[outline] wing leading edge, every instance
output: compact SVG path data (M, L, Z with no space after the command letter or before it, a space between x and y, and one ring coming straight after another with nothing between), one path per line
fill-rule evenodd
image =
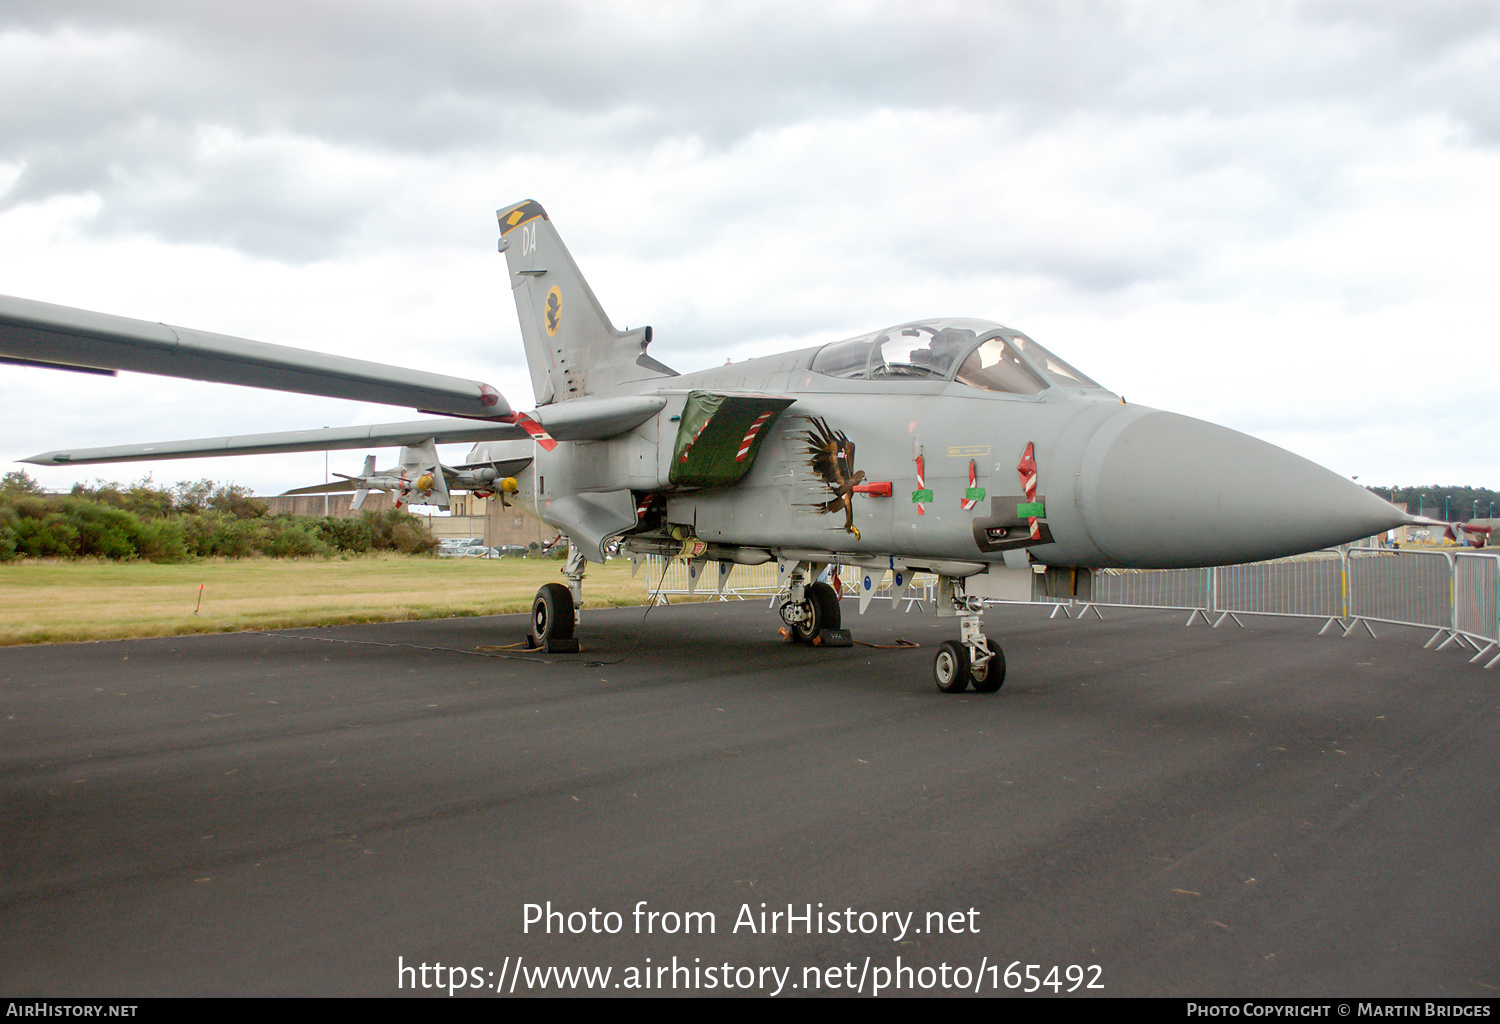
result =
M426 412L480 419L501 419L512 411L500 392L486 383L422 371L7 296L0 296L0 357L54 367L96 371L123 370L407 407Z

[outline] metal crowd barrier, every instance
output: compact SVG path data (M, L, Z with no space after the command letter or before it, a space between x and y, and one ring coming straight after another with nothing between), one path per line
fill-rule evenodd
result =
M777 592L777 567L774 561L755 566L715 562L694 562L651 555L646 557L637 573L658 604L669 604L669 597L696 596L709 597L721 600L743 600L749 597L773 597Z
M1458 644L1474 650L1473 663L1494 654L1484 667L1500 665L1500 556L1480 552L1404 550L1356 547L1267 562L1191 570L1106 570L1094 574L1090 600L1066 602L1087 609L1099 605L1189 610L1188 626L1200 616L1215 627L1244 613L1324 619L1320 635L1337 626L1346 637L1361 627L1374 637L1373 622L1433 628L1427 647Z

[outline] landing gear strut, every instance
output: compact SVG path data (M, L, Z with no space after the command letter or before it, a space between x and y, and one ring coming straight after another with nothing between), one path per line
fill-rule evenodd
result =
M934 677L937 687L944 693L962 693L971 683L977 692L992 693L1000 689L1005 679L1006 665L1001 646L982 635L981 620L984 605L982 598L964 594L962 578L940 576L939 585L938 612L940 616L957 616L960 621L960 640L945 642L939 647L934 662Z

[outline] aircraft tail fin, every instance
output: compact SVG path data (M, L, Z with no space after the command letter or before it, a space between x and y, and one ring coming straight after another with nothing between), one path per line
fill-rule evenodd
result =
M612 325L542 207L530 200L498 211L501 251L505 253L538 407L575 398L608 394L617 386L634 381L676 375L674 371L645 354L653 333L649 327L620 332Z
M369 494L369 488L361 486L357 488L350 507L351 513L360 511ZM372 454L367 454L364 460L362 472L362 479L367 479L374 476L376 471L376 456Z

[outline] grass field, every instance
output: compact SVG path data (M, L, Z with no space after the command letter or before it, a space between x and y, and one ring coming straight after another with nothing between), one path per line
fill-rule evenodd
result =
M142 562L30 561L0 566L0 644L76 641L508 613L528 611L540 584L563 581L560 561L541 559L444 559L390 555L340 560L241 559L166 566ZM628 561L614 561L604 566L590 565L584 587L586 606L644 604L646 583L630 578ZM202 604L194 611L202 584Z

